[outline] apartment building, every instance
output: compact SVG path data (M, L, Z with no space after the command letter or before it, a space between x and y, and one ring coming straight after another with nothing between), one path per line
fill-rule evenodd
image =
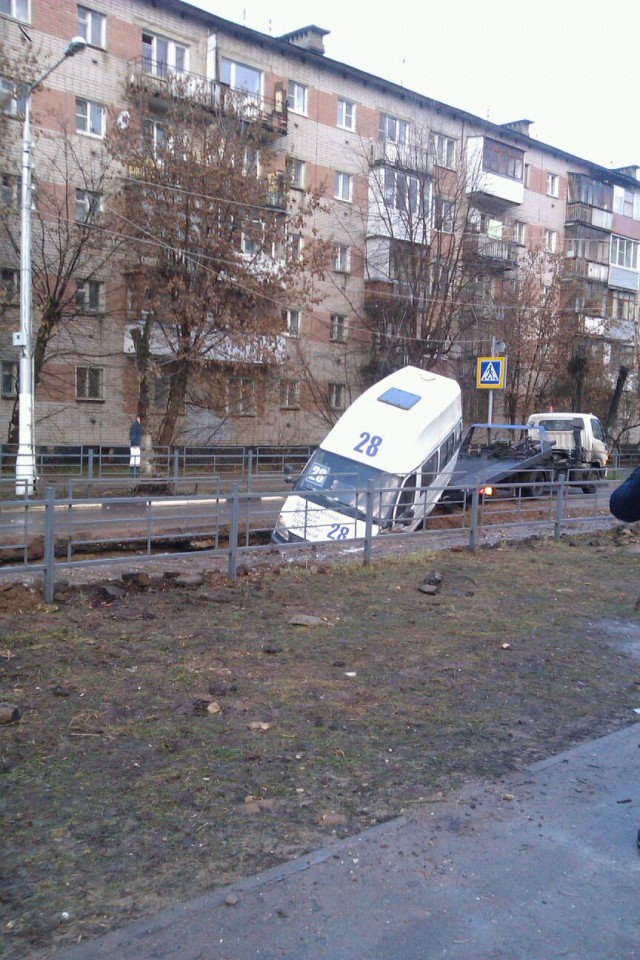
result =
M554 302L570 333L610 385L621 362L633 367L640 267L640 184L635 167L610 170L531 138L529 120L497 125L329 58L325 52L327 30L311 25L276 39L173 0L0 0L0 40L11 53L32 53L41 70L60 55L68 39L80 33L89 47L55 71L32 96L36 131L34 209L43 179L54 184L59 206L38 214L57 229L41 239L44 275L55 273L55 231L70 218L88 225L122 187L117 169L104 163L104 141L111 124L126 122L134 88L148 128L160 135L163 111L176 96L198 98L214 118L234 99L246 103L245 122L268 128L291 204L310 191L323 199L295 241L303 247L325 240L330 250L324 272L313 279L313 297L302 304L290 293L278 304L282 325L277 361L265 365L238 354L211 358L207 375L226 382L226 402L210 409L184 403L173 440L188 443L294 444L319 441L330 423L373 378L404 362L422 363L461 379L467 416L477 416L485 400L474 387L475 357L489 353L492 341L515 338L515 313L531 313L531 303L517 306L518 278L529 253L539 255L541 297L556 282L563 295ZM141 323L140 308L129 296L122 250L108 259L104 252L114 237L86 230L91 239L67 276L64 311L73 319L51 338L35 395L36 443L122 444L139 401L134 335ZM0 437L6 439L16 394L19 262L11 237L17 237L21 117L24 106L14 77L0 77L5 135L0 174L4 220L14 232L0 234L0 360L1 364ZM171 358L164 347L149 410L151 427L161 419ZM34 330L42 321L41 307L34 305Z

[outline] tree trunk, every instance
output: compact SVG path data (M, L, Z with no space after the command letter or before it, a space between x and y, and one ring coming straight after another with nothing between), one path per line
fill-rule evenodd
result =
M184 406L186 395L189 365L188 360L183 358L177 361L171 383L167 407L159 428L156 440L157 445L161 447L167 447L171 445L174 439L176 426L180 413Z

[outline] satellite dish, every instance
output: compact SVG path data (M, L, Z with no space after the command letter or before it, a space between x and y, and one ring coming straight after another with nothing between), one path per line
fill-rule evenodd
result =
M117 125L120 130L124 130L128 128L130 121L130 112L125 110L120 113L117 119Z

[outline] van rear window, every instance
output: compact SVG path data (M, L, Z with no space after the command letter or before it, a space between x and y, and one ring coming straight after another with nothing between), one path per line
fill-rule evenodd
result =
M393 387L385 391L385 392L377 398L382 402L392 405L401 409L408 410L412 408L421 398L421 396Z

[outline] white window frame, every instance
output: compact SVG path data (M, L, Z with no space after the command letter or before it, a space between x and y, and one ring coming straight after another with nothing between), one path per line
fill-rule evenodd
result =
M345 343L348 338L348 316L340 314L331 314L330 321L330 340L333 342Z
M283 311L283 319L286 327L285 332L288 337L293 338L299 338L301 334L301 329L302 313L300 309L293 308Z
M88 314L99 314L104 312L104 307L105 285L103 281L91 279L78 282L76 290L76 309L79 313Z
M350 100L343 98L338 98L337 103L337 126L342 129L353 131L356 129L356 103Z
M189 70L189 47L170 38L143 29L142 36L142 58L143 72L147 75L166 78L169 73L176 76L184 76ZM167 60L161 60L158 55L158 44L167 44ZM144 45L151 45L151 57L144 52ZM179 52L182 56L182 65L178 67ZM145 39L150 38L150 44Z
M547 253L553 254L557 253L558 241L558 231L552 229L546 228L544 232L544 248Z
M289 253L290 257L294 260L301 260L304 246L304 241L301 233L294 233L288 234L287 240Z
M103 209L103 195L95 191L86 190L82 188L76 188L76 222L82 224L90 224L96 215L102 213ZM82 209L84 211L82 216L78 215Z
M261 101L263 96L264 80L264 73L259 69L249 64L224 57L220 59L219 70L219 78L221 82L226 84L233 90L243 94L249 99L257 101ZM259 89L254 91L238 85L238 68L249 71L256 74L259 81ZM224 79L228 66L228 79Z
M19 365L17 361L9 360L2 360L0 367L0 395L4 398L16 399L18 393Z
M291 158L291 184L294 189L305 190L306 169L306 165L305 161L295 158Z
M296 379L281 379L281 408L286 409L299 409L301 405L301 381Z
M354 179L353 175L342 171L336 171L334 179L334 198L343 202L353 203L353 183Z
M77 402L104 402L104 368L100 367L82 366L77 366L75 380L75 398ZM97 388L96 395L92 395L91 386L92 388L91 378L97 374Z
M346 405L346 384L339 382L328 382L328 400L330 409L337 411L344 410Z
M547 172L546 187L546 193L548 197L559 198L559 175L551 172Z
M525 221L515 220L513 222L513 242L523 247L526 243L526 229L527 225Z
M640 243L634 240L616 235L611 236L610 253L610 263L616 266L637 271L639 261L638 252L640 247Z
M379 139L384 142L391 142L402 145L406 145L409 140L409 122L400 118L384 113L380 113L379 132Z
M7 304L15 304L19 303L20 295L20 269L11 267L0 267L0 303Z
M351 271L351 246L344 244L334 244L333 253L333 271L335 272L349 274Z
M228 394L229 398L228 407L228 412L233 416L256 416L256 385L254 377L250 376L239 376L230 378L228 386Z
M432 133L432 143L433 155L435 164L441 167L449 169L456 169L457 140L445 134L439 133Z
M7 16L24 23L30 23L30 0L5 0L8 9L0 12Z
M26 108L26 97L21 96L21 90L24 90L24 85L12 81L4 77L0 76L0 101L5 103L2 107L2 113L11 116L23 116ZM11 97L4 102L6 97Z
M455 223L455 203L454 199L439 197L435 205L436 211L436 228L440 233L453 234Z
M105 132L106 111L102 105L96 102L84 98L76 97L76 133L83 135L101 139L104 138Z
M102 49L106 48L105 36L106 34L106 16L99 12L78 3L77 10L77 29L78 35L83 37L88 45Z
M308 88L306 85L294 80L288 80L287 107L288 111L305 116L308 114Z

